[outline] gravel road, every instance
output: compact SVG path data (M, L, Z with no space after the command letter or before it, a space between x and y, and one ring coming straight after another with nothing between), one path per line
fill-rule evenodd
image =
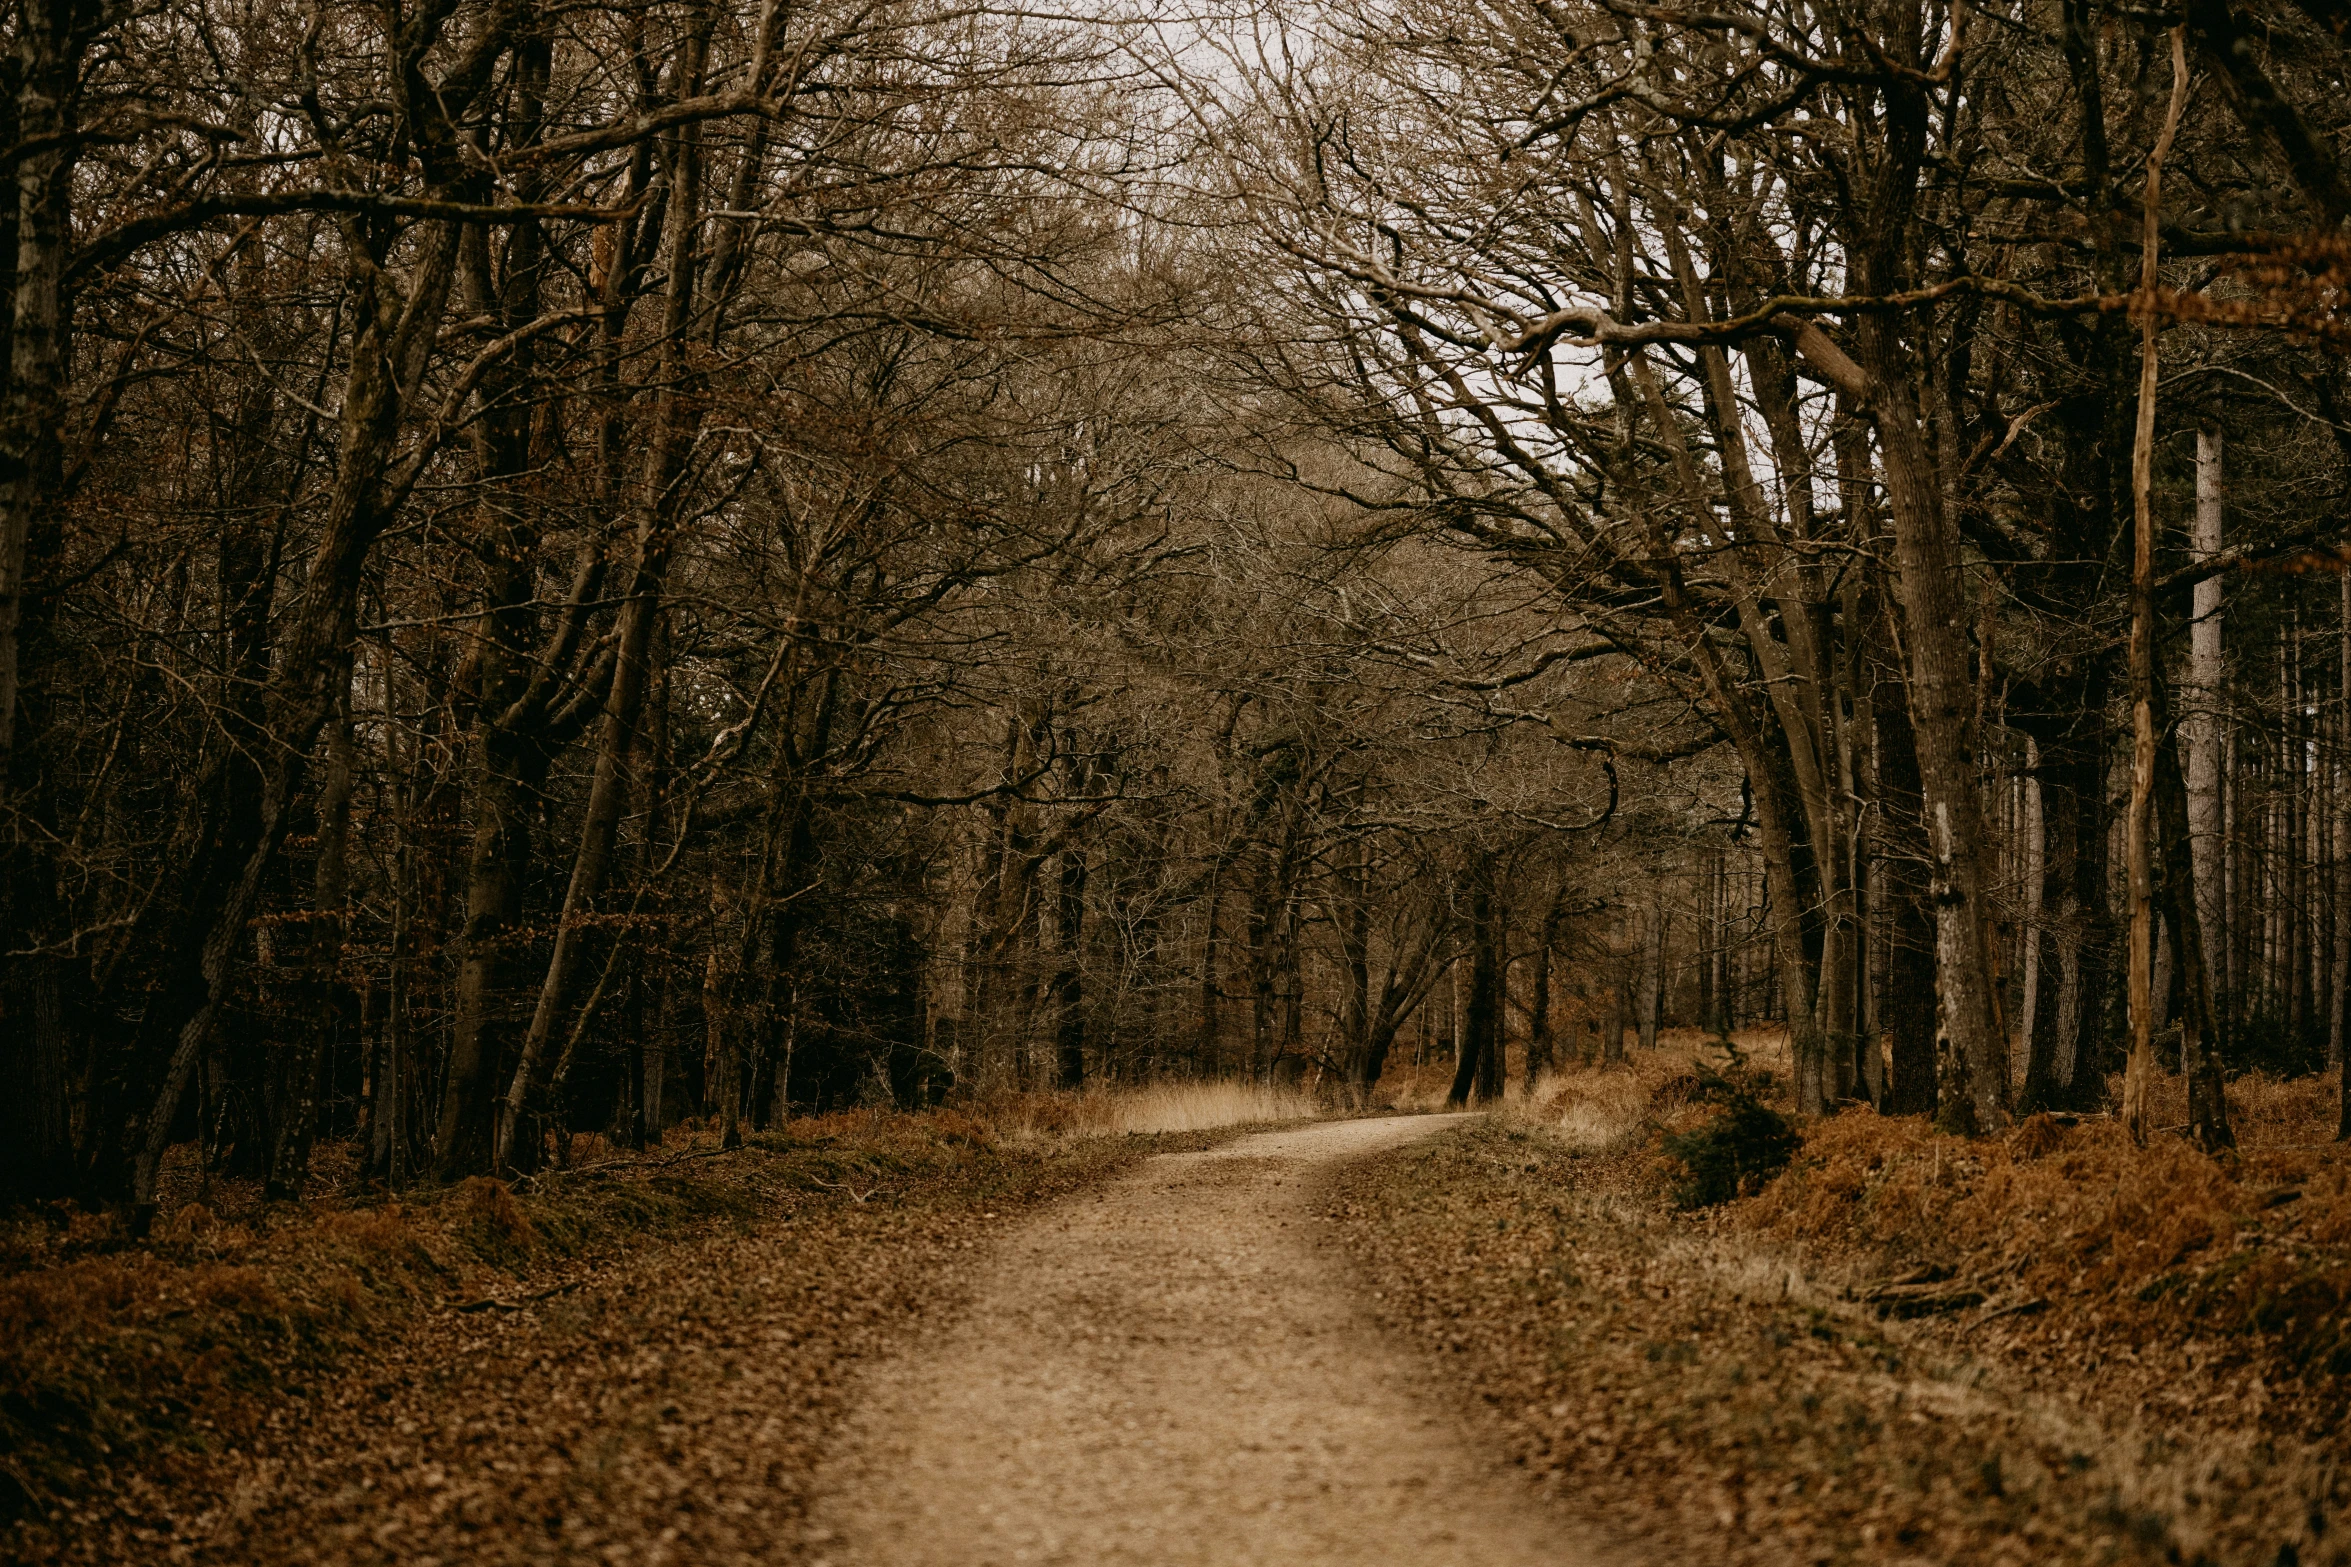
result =
M1464 1399L1424 1357L1380 1334L1313 1210L1328 1167L1442 1130L1454 1117L1342 1121L1249 1137L1212 1153L1163 1156L1110 1184L1021 1222L982 1269L969 1309L911 1356L876 1367L816 1483L809 1542L830 1567L1010 1567L1014 1564L1384 1564L1564 1567L1604 1556L1470 1432Z

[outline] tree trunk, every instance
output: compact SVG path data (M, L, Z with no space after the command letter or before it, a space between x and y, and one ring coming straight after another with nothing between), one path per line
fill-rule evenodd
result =
M1371 1061L1372 1031L1371 973L1369 951L1371 910L1369 843L1356 844L1340 875L1342 906L1333 912L1332 924L1340 939L1344 984L1339 1031L1348 1055L1347 1078L1357 1106L1365 1103L1378 1074Z
M2046 845L2037 743L2027 738L2027 773L2019 782L2017 839L2022 849L2018 874L2023 891L2024 905L2020 937L2020 997L2017 1033L2025 1058L2024 1080L2029 1083L2034 1077L2036 1040L2044 1035L2039 1025L2042 996L2041 972L2045 947Z
M2329 1018L2328 1066L2340 1072L2345 1066L2346 993L2351 993L2351 573L2345 573L2339 581L2339 684L2336 707L2336 739L2334 763L2333 880L2334 955L2328 1000Z
M16 17L17 78L12 133L22 151L15 164L14 263L6 387L0 398L0 789L14 779L22 678L21 643L36 519L56 492L61 474L69 325L62 279L73 241L73 173L81 145L76 135L81 65L100 16L86 0L25 0Z
M313 907L308 930L310 990L316 1004L311 1015L299 1022L297 1039L284 1051L286 1072L268 1119L270 1137L264 1195L277 1200L300 1195L317 1129L322 1078L349 1024L353 997L340 976L348 900L348 848L355 767L346 669L341 704L328 732L326 768L319 798Z
M2128 981L2132 1042L2126 1073L2122 1119L2133 1140L2143 1144L2148 1134L2148 1096L2154 1071L2153 882L2150 835L2156 764L2153 557L2156 523L2153 511L2152 470L2158 376L2158 323L2150 301L2141 308L2141 366L2131 475L2135 517L2129 652L2133 724L2130 806L2126 829L2130 908ZM2167 117L2148 164L2140 289L2149 292L2156 286L2162 164L2176 129L2185 92L2184 32L2173 29L2173 88Z
M1934 975L1938 1123L1947 1130L1983 1134L2003 1127L2008 1119L2007 1046L1999 1018L1988 932L1984 833L1970 721L1976 698L1969 662L1958 543L1922 440L1917 409L1908 389L1909 359L1887 322L1863 322L1882 407L1878 423L1893 517L1909 669L1906 691L1920 782L1931 901L1935 920Z
M1057 1087L1072 1093L1083 1087L1086 1073L1086 1029L1082 978L1085 895L1087 874L1085 856L1075 848L1061 850L1056 903L1059 963L1051 986L1056 1020Z
M5 996L0 1001L0 1079L7 1087L0 1099L0 1196L40 1199L64 1195L70 1186L74 1161L68 1096L71 1076L63 991L63 964L21 961L9 965Z
M2225 979L2226 926L2223 913L2222 878L2220 705L2223 698L2223 582L2215 575L2195 584L2188 687L2184 694L2182 728L2187 747L2186 767L2196 904L2206 943L2206 971L2216 979ZM2196 505L2192 560L2206 560L2223 548L2224 438L2218 429L2202 428L2197 435ZM2225 1000L2215 1013L2226 1016Z
M1719 972L1723 943L1723 914L1719 885L1722 877L1721 850L1712 848L1702 856L1696 881L1698 911L1696 965L1697 1022L1701 1030L1722 1031L1724 1027L1720 1010L1721 989Z
M1222 894L1220 862L1211 869L1209 883L1204 895L1202 948L1199 995L1200 1025L1195 1051L1195 1068L1210 1078L1220 1075L1222 1069L1217 962L1219 949L1218 922Z
M1623 1040L1632 1010L1628 969L1630 959L1623 915L1621 910L1609 914L1604 981L1606 988L1605 1015L1598 1059L1604 1065L1621 1064L1626 1058Z
M1921 790L1909 708L1900 691L1883 689L1899 677L1884 662L1878 662L1872 706L1875 718L1883 896L1887 919L1886 966L1879 1017L1888 1045L1888 1079L1884 1108L1891 1114L1935 1114L1938 1102L1934 994L1935 928L1929 900L1928 857Z
M1554 1070L1552 986L1553 953L1559 941L1565 917L1565 889L1555 893L1542 925L1534 957L1529 1041L1525 1057L1524 1076L1525 1090L1531 1101L1542 1078Z
M2204 954L2209 950L2201 931L2195 895L2189 801L2164 691L2159 680L2155 688L2156 720L2167 736L2155 761L2157 804L2164 857L2163 890L2167 922L2176 934L2181 1002L2182 1070L2186 1079L2190 1136L2209 1153L2234 1146L2215 1045L2212 1001Z
M1665 916L1662 894L1653 885L1648 906L1643 911L1644 942L1638 1027L1640 1046L1645 1052L1657 1049L1665 962Z
M1504 1011L1503 982L1505 928L1501 904L1495 885L1497 870L1493 855L1482 852L1471 870L1469 880L1469 930L1471 946L1471 978L1464 1019L1465 1038L1459 1052L1447 1103L1456 1109L1474 1102L1493 1102L1501 1096Z

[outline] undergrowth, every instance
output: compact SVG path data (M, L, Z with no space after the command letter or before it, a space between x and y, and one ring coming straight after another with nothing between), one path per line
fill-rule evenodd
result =
M1345 1172L1326 1211L1386 1323L1422 1341L1492 1413L1513 1462L1564 1499L1582 1522L1614 1531L1631 1559L1678 1557L1748 1567L1795 1561L1992 1563L2004 1567L2351 1564L2351 1542L2335 1523L2351 1500L2343 1443L2297 1427L2179 1340L2132 1353L2098 1337L2094 1325L2107 1294L2086 1288L2038 1314L2005 1309L2029 1299L2001 1291L1959 1315L1882 1317L1833 1257L1809 1256L1771 1227L1788 1202L1833 1232L1837 1219L1815 1182L1830 1129L1861 1148L1896 1124L1851 1114L1813 1125L1791 1171L1757 1195L1695 1213L1672 1210L1662 1128L1707 1112L1696 1101L1651 1106L1605 1150L1580 1145L1519 1118L1482 1121ZM1916 1220L1879 1215L1904 1249L1934 1244L1940 1208L1931 1199ZM1670 1098L1692 1074L1644 1064L1639 1078ZM2205 1395L2193 1408L2161 1405L2160 1392L2194 1389ZM1888 1252L1870 1256L1861 1279L1893 1265ZM1939 1270L1902 1268L1929 1292ZM1563 1090L1550 1103L1572 1111L1578 1096Z
M2193 1341L2204 1361L2302 1391L2299 1412L2328 1430L2341 1428L2351 1368L2351 1157L2323 1139L2331 1082L2245 1079L2230 1086L2241 1148L2214 1158L2172 1135L2135 1149L2116 1121L2030 1118L2003 1140L1941 1137L1920 1121L1852 1113L1813 1125L1789 1174L1743 1207L1741 1222L1763 1235L1843 1255L1886 1272L1916 1264L1981 1281L2019 1305L2042 1302L2056 1330L2092 1335L2112 1350L2176 1352Z
M1681 1166L1683 1174L1672 1184L1675 1205L1688 1209L1718 1205L1756 1191L1786 1168L1802 1140L1792 1120L1763 1101L1771 1086L1770 1077L1747 1066L1737 1046L1727 1038L1719 1043L1726 1062L1720 1067L1702 1061L1697 1064L1687 1101L1715 1107L1713 1115L1696 1127L1661 1134L1660 1150Z
M1571 1150L1625 1152L1653 1198L1683 1207L1716 1206L1730 1230L1861 1282L1912 1276L1962 1281L2000 1318L1995 1336L2029 1359L2073 1358L2095 1375L2115 1376L2108 1362L2193 1365L2196 1375L2150 1393L2156 1400L2227 1397L2226 1388L2256 1389L2270 1420L2339 1435L2351 1417L2351 1150L2333 1142L2334 1078L2241 1076L2226 1087L2238 1149L2208 1156L2171 1129L2137 1149L2111 1117L2030 1117L1999 1139L1947 1136L1919 1117L1880 1117L1864 1107L1792 1124L1780 1085L1743 1064L1716 1072L1683 1050L1551 1080L1516 1112ZM2154 1121L2170 1129L2185 1123L2184 1090L2176 1077L2154 1084Z

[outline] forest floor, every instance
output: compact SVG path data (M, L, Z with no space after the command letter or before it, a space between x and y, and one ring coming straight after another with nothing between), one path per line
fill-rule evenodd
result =
M2134 1151L2111 1120L2031 1120L2005 1140L1962 1141L1857 1109L1811 1125L1788 1173L1740 1201L1694 1213L1677 1208L1661 1135L1704 1120L1686 1050L1557 1081L1534 1102L1346 1170L1323 1208L1386 1325L1450 1366L1487 1406L1496 1449L1576 1513L1605 1516L1652 1557L1730 1563L2222 1563L2269 1567L2351 1562L2351 1161L2328 1139L2333 1080L2231 1085L2242 1151L2212 1160L2173 1137Z

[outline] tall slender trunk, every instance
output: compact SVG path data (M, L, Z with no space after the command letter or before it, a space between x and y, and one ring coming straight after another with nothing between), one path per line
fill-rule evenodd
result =
M2154 785L2163 858L2162 890L2167 922L2176 934L2183 1074L2187 1082L2189 1135L2209 1152L2234 1145L2220 1074L2204 940L2195 899L2189 806L2176 729L2171 725L2166 692L2159 678L2154 691L2157 727L2166 733L2155 761Z
M2207 972L2216 980L2215 991L2226 994L2226 923L2224 914L2220 718L2224 679L2223 580L2216 575L2195 584L2188 687L2184 693L2182 728L2187 744L2186 771L2197 908L2205 936ZM2222 550L2224 539L2224 437L2217 428L2201 428L2197 435L2196 505L2192 560L2203 561ZM2228 1015L2225 998L2215 1010L2220 1017Z
M1555 893L1542 923L1534 956L1529 1040L1525 1058L1524 1083L1531 1098L1541 1078L1553 1071L1555 1044L1552 1000L1553 954L1560 939L1565 918L1565 888Z
M267 1118L269 1136L264 1195L277 1200L298 1195L307 1173L318 1123L321 1080L351 1019L353 996L340 977L348 901L348 845L356 767L346 673L341 702L327 736L327 763L320 790L312 909L307 933L309 984L314 1005L281 1055L283 1074L272 1086L274 1102Z
M1872 661L1878 695L1873 697L1884 903L1887 913L1886 964L1880 1020L1888 1045L1888 1083L1883 1104L1893 1114L1935 1114L1938 1103L1935 1021L1935 932L1930 895L1924 805L1909 707L1899 690L1897 671L1883 658Z
M2254 955L2260 924L2253 911L2259 908L2257 866L2254 848L2256 818L2248 812L2240 767L2257 766L2255 745L2241 743L2233 728L2223 735L2222 793L2225 926L2228 936L2228 967L2225 990L2230 1006L2230 1029L2240 1029L2256 1010Z
M99 20L98 8L84 0L25 0L17 12L16 45L18 72L11 130L18 146L31 148L16 161L13 233L15 249L8 337L7 381L0 395L0 788L14 778L22 678L22 647L29 569L36 555L36 520L57 490L61 474L69 324L62 278L73 240L73 173L81 148L76 136L81 66Z
M25 152L14 161L15 189L0 201L0 290L0 365L7 377L0 385L0 950L27 953L0 963L0 1065L9 1098L0 1111L0 1198L61 1196L74 1184L72 965L47 949L62 906L48 834L43 828L57 789L41 755L44 613L26 588L53 562L63 538L54 501L61 485L70 320L61 271L72 246L74 174L81 145L76 137L81 67L100 12L84 0L30 0L16 11L14 92L0 108L0 131Z
M1933 359L1905 336L1906 318L1872 313L1853 325L1858 364L1812 326L1797 334L1798 348L1873 422L1894 546L1908 705L1918 764L1936 929L1937 1120L1949 1131L1991 1132L2010 1117L2006 1041L1995 984L1986 878L1987 849L1973 735L1977 693L1971 667L1961 534L1948 501L1958 478L1947 440L1941 462L1927 439ZM1863 289L1890 293L1915 281L1920 237L1914 217L1928 145L1930 111L1924 86L1888 86L1880 148L1867 179L1854 184L1846 216L1854 281ZM1917 48L1917 13L1906 13L1900 47Z
M496 1110L492 1168L506 1168L550 1041L565 1011L587 934L584 923L610 872L617 828L634 786L630 768L657 625L663 613L667 574L684 502L686 458L700 424L699 404L686 371L686 341L695 316L702 164L700 132L690 125L672 134L665 147L668 188L664 226L667 285L654 383L659 389L632 512L634 562L614 631L614 662L588 804L545 975L508 1087ZM699 5L690 20L677 70L680 93L699 92L716 13ZM459 1149L445 1141L438 1158L445 1175L456 1172Z
M1599 1059L1603 1065L1620 1064L1626 1059L1624 1037L1633 1010L1629 984L1630 946L1621 907L1608 915L1604 977L1605 993L1605 1017L1600 1044Z
M1696 987L1698 1026L1708 1030L1719 1029L1719 969L1722 946L1722 920L1718 887L1721 875L1721 850L1712 847L1702 854L1696 879L1698 919L1696 929Z
M2283 850L2279 906L2287 1036L2298 1045L2304 1036L2308 995L2305 956L2307 928L2303 895L2307 854L2306 811L2308 768L2302 680L2300 610L2297 603L2288 623L2281 669L2280 712Z
M549 1043L568 1009L573 984L586 943L592 904L601 896L614 859L619 822L635 787L632 763L639 753L636 731L648 678L651 650L660 609L659 565L640 560L635 594L622 606L612 683L604 707L597 757L579 844L558 919L553 947L535 1007L505 1094L496 1108L491 1168L505 1170L515 1157L515 1143ZM450 1120L447 1108L436 1163L444 1180L465 1172L469 1147L463 1122Z
M2156 520L2153 513L2152 470L2158 376L2158 321L2151 302L2157 281L2161 172L2179 119L2186 86L2184 31L2173 29L2173 86L2167 116L2148 164L2141 277L2141 368L2131 474L2135 518L2129 653L2133 723L2131 790L2126 830L2130 906L2128 986L2132 1039L2121 1118L2134 1141L2144 1143L2148 1134L2148 1096L2154 1071L2153 880L2150 835L2156 765L2153 555Z
M2339 681L2335 711L2335 747L2331 764L2334 782L2334 819L2332 823L2334 954L2328 1000L2329 1027L2328 1066L2341 1072L2345 1065L2346 996L2351 990L2351 573L2345 573L2339 581Z
M2017 1033L2025 1059L2024 1078L2032 1079L2035 1041L2038 1035L2045 922L2046 844L2037 742L2027 738L2027 774L2018 781L2018 837L2021 847L2019 875L2023 892L2019 964L2021 987Z
M1746 769L1768 873L1777 881L1778 949L1796 1058L1799 1105L1816 1112L1825 1108L1822 1079L1830 1044L1816 1010L1825 1000L1832 1021L1850 1030L1840 999L1850 992L1845 961L1853 909L1849 889L1841 882L1837 801L1827 753L1821 691L1832 684L1813 607L1821 595L1807 568L1792 564L1748 463L1727 361L1718 349L1701 350L1701 383L1713 423L1727 500L1741 537L1760 546L1756 561L1742 548L1724 556L1740 631L1763 686L1763 703L1752 706L1727 678L1708 645L1698 658L1707 692ZM1637 389L1673 462L1684 506L1699 515L1713 506L1697 462L1646 358L1628 358L1628 386ZM1667 227L1664 238L1691 309L1704 312L1696 278L1678 230ZM1667 560L1660 575L1669 611L1695 632L1677 569ZM1825 928L1817 954L1807 940L1806 912L1816 911ZM1653 546L1663 561L1674 547L1652 522Z
M1657 1048L1665 964L1665 910L1659 886L1653 883L1648 904L1643 911L1643 948L1638 1030L1640 1045L1647 1052Z
M413 1074L409 1058L408 967L412 937L415 880L412 863L413 813L416 802L417 767L413 755L407 773L396 785L391 862L391 915L386 968L384 1014L370 1086L370 1146L363 1174L396 1189L408 1182L411 1128L408 1109Z
M1085 1083L1087 1034L1083 990L1083 971L1087 869L1085 855L1073 846L1062 849L1056 891L1056 928L1058 964L1052 985L1056 1025L1057 1084L1063 1091L1078 1091Z
M1949 1130L1986 1133L2005 1125L2008 1115L2007 1048L1994 992L1994 965L1989 940L1984 831L1971 730L1976 688L1970 672L1958 545L1919 428L1919 414L1906 382L1912 370L1890 323L1873 320L1862 325L1883 407L1878 422L1893 516L1908 662L1907 696L1919 774L1935 933L1937 1120Z
M1497 1100L1502 1093L1504 1006L1503 990L1505 923L1497 883L1498 867L1492 853L1480 852L1469 876L1469 932L1471 951L1471 978L1463 1021L1464 1035L1447 1101L1454 1107Z
M1211 1078L1221 1074L1219 991L1217 964L1219 949L1218 926L1222 893L1221 860L1212 867L1203 902L1203 927L1199 993L1199 1032L1195 1049L1195 1069Z
M1340 940L1343 981L1339 1033L1348 1057L1347 1079L1359 1105L1365 1101L1376 1076L1370 1061L1372 1018L1370 944L1370 846L1368 840L1357 844L1338 872L1342 905L1333 911L1332 924Z

